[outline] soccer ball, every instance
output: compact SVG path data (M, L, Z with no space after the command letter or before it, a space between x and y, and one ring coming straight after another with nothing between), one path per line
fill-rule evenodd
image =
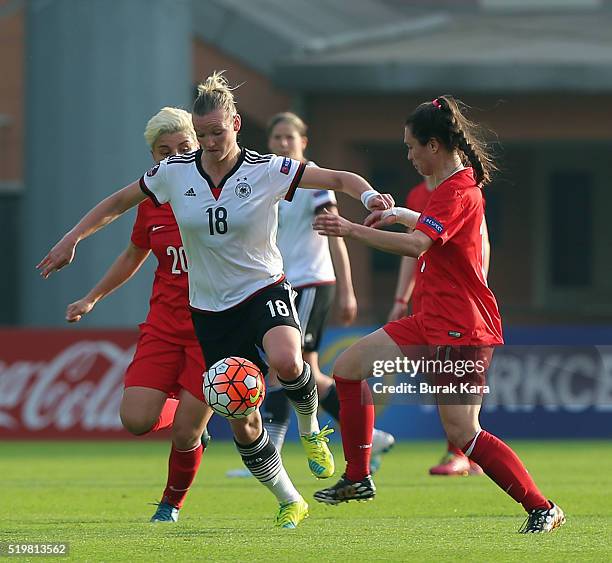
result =
M259 368L249 360L238 357L228 357L217 362L204 373L203 392L207 403L216 413L228 418L236 419L246 417L257 409L263 402L265 395L265 388L264 377Z

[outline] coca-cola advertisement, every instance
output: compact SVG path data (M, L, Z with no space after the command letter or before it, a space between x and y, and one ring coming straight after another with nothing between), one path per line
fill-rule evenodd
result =
M32 330L0 329L0 439L83 438L126 438L130 436L122 427L119 417L119 408L123 390L123 375L132 358L138 336L137 331L117 330Z

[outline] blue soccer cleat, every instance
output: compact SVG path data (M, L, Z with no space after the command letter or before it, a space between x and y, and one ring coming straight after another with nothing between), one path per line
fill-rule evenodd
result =
M157 509L154 515L151 517L150 522L156 523L157 522L177 522L179 517L179 509L171 504L163 502L157 503Z

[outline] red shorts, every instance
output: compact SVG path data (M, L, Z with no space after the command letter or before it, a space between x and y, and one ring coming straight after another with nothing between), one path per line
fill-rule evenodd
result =
M184 346L166 341L147 333L141 333L133 360L126 370L124 381L124 388L137 386L155 389L165 392L171 397L177 397L181 388L185 389L195 397L204 401L203 390L203 374L205 370L205 363L201 349L197 344Z
M437 345L432 344L428 341L422 320L422 314L418 313L386 324L382 328L400 348L403 354L410 359L429 361L424 372L426 378L437 385L460 384L464 383L470 386L471 391L465 391L469 394L481 394L489 392L483 389L486 385L486 375L493 355L494 347L490 345L481 345L477 344Z
M395 321L390 321L381 328L388 334L397 345L401 347L403 346L428 347L428 343L425 335L425 331L422 322L422 314L414 314Z

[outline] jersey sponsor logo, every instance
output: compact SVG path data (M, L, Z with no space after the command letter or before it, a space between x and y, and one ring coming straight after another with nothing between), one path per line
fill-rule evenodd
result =
M156 231L164 227L164 225L155 225L157 226L153 226L151 230L154 231Z
M252 191L252 190L251 186L247 183L243 181L244 182L240 182L236 185L235 192L236 196L243 199L247 198L251 195Z
M184 196L193 197L197 196L193 187L190 187L184 194Z
M280 172L286 175L288 175L290 171L292 163L291 159L287 157L285 157L281 165Z
M462 336L461 332L450 330L452 331L448 331L448 335L455 338L459 338Z
M146 172L146 176L148 177L152 177L156 174L159 169L159 164L157 164L154 166Z
M437 221L437 220L430 216L422 216L422 214L419 220L419 221L433 229L439 233L443 233L442 232L444 228L442 224Z

